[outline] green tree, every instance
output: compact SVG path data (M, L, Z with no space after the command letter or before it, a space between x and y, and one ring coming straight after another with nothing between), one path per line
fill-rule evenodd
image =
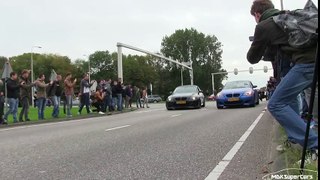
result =
M108 53L110 52L106 50L107 51L97 51L89 56L90 63L91 69L91 77L92 79L101 80L99 79L115 78L116 74L116 70L117 66L115 66L115 59L114 59L112 54Z
M3 68L5 63L7 60L7 58L3 56L0 56L0 67L1 73L3 72ZM2 75L3 74L1 74L1 75Z
M53 54L38 54L34 53L33 55L33 59L34 79L36 79L41 73L45 74L47 80L49 79L51 72L53 68L58 74L62 74L63 76L68 72L72 72L74 67L73 66L70 59L66 56L62 56ZM10 62L12 67L15 72L19 73L24 69L31 69L31 54L29 53L24 53L24 54L16 56L10 58Z
M218 40L216 36L212 35L207 35L203 34L192 28L191 29L177 30L176 29L175 33L169 36L165 36L163 39L161 52L166 56L175 59L179 60L181 62L192 62L193 71L194 77L194 84L198 85L201 89L205 91L212 92L211 73L226 71L222 67L222 61L221 56L223 51L221 50L222 44ZM180 85L180 67L176 67L173 63L166 63L165 68L168 72L172 78L170 83L175 86ZM227 75L215 76L215 88L216 90L222 87L222 80ZM183 74L184 74L184 82L190 82L190 73L185 70ZM169 78L165 76L164 78ZM172 86L170 87L172 90Z

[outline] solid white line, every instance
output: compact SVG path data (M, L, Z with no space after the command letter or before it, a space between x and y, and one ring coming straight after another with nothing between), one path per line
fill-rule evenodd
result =
M253 130L255 127L259 122L265 112L264 110L256 119L247 130L236 143L232 148L224 157L212 171L205 179L206 180L217 180L224 171L233 158L240 149Z
M164 110L162 107L161 109L157 109L147 110L139 111L139 110L133 113L139 114L142 113L146 113L156 111L160 111Z
M119 129L125 128L130 126L132 125L123 125L125 126L121 126L108 129L104 130L107 131L105 132Z
M175 114L177 115L172 115L171 118L177 117L183 115L181 114Z

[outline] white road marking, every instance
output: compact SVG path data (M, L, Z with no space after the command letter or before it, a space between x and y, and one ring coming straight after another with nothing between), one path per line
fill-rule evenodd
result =
M156 111L164 111L164 110L162 107L161 109L157 109L147 110L139 111L139 110L135 112L134 113L138 114L151 112Z
M109 131L120 129L132 126L130 125L123 125L125 126L121 126L108 129L105 130L106 132Z
M176 115L172 115L171 118L177 117L183 115L181 114L174 114Z
M236 143L232 148L224 157L212 171L205 179L206 180L217 180L224 171L230 162L239 150L251 133L255 127L259 122L265 112L264 110L251 125L247 130Z

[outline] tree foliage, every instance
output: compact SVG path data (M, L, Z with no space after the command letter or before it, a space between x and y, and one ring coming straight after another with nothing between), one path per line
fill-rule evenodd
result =
M212 35L207 35L200 33L196 30L192 28L193 29L176 30L175 33L169 36L165 36L163 39L161 52L166 56L171 58L176 59L180 62L192 62L193 71L194 77L194 84L198 85L201 89L207 92L212 92L211 73L220 72L226 72L222 68L222 61L221 57L222 53L222 45L218 40L216 36ZM167 63L165 68L168 72L168 76L172 77L171 80L172 85L176 86L180 84L180 67L176 67L173 63ZM216 90L222 87L222 81L225 75L215 77L215 88ZM190 82L190 73L184 70L184 82Z
M221 57L222 53L222 45L214 35L206 35L194 29L176 30L173 34L164 37L161 43L162 47L160 51L164 56L183 62L192 62L194 78L194 84L198 85L205 93L212 93L211 73L220 72L226 72L222 68L222 61ZM41 54L33 53L34 71L35 80L43 72L49 80L51 70L53 69L58 73L65 77L66 73L71 72L75 78L80 80L83 74L89 72L89 62L91 69L91 79L99 80L106 79L117 80L117 59L118 55L116 52L112 53L106 50L102 51L97 51L88 56L88 60L82 59L78 59L72 62L70 58L54 54ZM147 55L143 56L139 55L123 55L124 84L133 84L142 87L153 85L153 93L166 96L178 86L181 85L181 68L175 64L159 58ZM21 55L8 58L14 71L19 73L24 69L31 69L31 53L26 53ZM222 80L227 75L217 75L215 78L215 89L222 87ZM184 84L190 84L190 73L187 69L183 69L183 80ZM2 69L3 65L7 58L0 56L0 68Z

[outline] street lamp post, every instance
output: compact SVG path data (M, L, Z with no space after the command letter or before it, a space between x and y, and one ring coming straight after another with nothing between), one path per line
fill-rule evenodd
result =
M90 79L91 75L91 71L90 60L88 56L89 55L82 55L87 58L88 58L88 72L89 82L91 81L91 77Z
M33 49L36 48L43 48L40 46L32 46L31 51L31 68L30 66L31 70L31 80L32 84L34 81L34 77L33 62ZM34 94L34 89L32 86L32 92L31 90L32 94L32 99L31 97L32 101L32 106L34 106L34 100L33 102Z

